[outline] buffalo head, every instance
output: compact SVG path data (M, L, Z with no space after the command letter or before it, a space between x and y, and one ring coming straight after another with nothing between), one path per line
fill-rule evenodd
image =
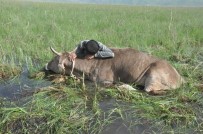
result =
M59 73L63 74L67 73L67 71L71 69L68 69L68 66L69 64L71 67L72 62L69 61L69 57L68 59L70 53L66 52L60 53L55 50L51 47L50 46L51 51L56 55L52 60L45 65L45 70L49 70L55 72L55 73Z

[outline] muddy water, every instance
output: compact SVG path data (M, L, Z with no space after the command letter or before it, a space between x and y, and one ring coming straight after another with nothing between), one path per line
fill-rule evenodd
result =
M16 100L20 99L20 98L24 92L28 91L32 91L37 89L51 85L51 82L43 80L39 80L29 79L28 76L28 70L26 69L24 69L21 74L18 78L15 78L11 80L0 83L0 97L1 97L7 100Z
M21 98L23 93L25 92L34 91L40 88L50 86L51 84L51 82L44 80L37 80L28 78L28 72L25 68L20 75L20 76L11 80L0 83L0 97L6 100L14 101L22 99ZM103 131L100 133L105 134L131 134L133 129L133 132L143 133L142 132L147 128L143 126L139 126L132 128L129 131L130 121L125 121L118 116L115 116L115 118L113 122L105 127ZM101 109L104 113L109 111L115 108L117 108L118 105L127 105L122 102L118 102L114 99L106 99L102 101L99 103Z
M110 125L106 126L102 132L102 134L130 134L130 131L128 129L129 124L123 121L122 119L118 117L118 118L113 121ZM109 99L105 100L101 102L100 103L100 107L102 111L103 109L103 112L107 112L112 109L116 108L116 104L119 103L114 99Z
M99 106L104 113L107 113L112 110L118 108L124 109L126 108L127 109L121 112L126 112L122 115L127 116L123 119L119 116L121 115L111 115L115 118L114 119L111 124L106 125L100 134L120 134L149 133L160 133L159 129L151 127L154 125L146 121L141 121L140 124L132 125L139 119L135 117L131 117L131 112L133 111L128 111L127 108L130 104L128 104L124 102L118 101L114 99L110 98L106 98L99 103ZM43 87L51 86L51 82L44 80L39 80L29 79L28 76L28 72L25 68L19 77L5 82L0 83L0 97L5 99L6 100L16 100L20 99L23 93L29 91L33 91ZM192 132L192 128L188 130L188 132ZM202 118L202 114L198 117Z
M104 130L100 133L103 134L132 134L136 133L139 134L147 132L152 132L157 130L148 130L150 129L150 125L146 123L145 125L142 124L132 125L134 121L139 120L138 118L132 117L130 116L130 112L132 112L133 111L124 110L124 115L128 116L124 119L123 120L120 116L116 115L111 115L115 117L114 121L110 124L104 128ZM100 107L103 112L108 112L113 109L116 109L120 107L125 108L123 107L127 107L130 105L127 103L121 102L114 99L107 99L100 102Z

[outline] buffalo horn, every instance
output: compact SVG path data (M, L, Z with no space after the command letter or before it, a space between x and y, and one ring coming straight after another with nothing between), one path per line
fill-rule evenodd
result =
M58 52L51 47L50 46L51 51L55 54L59 56L62 54Z

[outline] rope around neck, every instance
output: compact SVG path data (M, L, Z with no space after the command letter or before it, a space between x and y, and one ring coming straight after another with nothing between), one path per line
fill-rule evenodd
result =
M74 77L75 78L76 77L73 73L75 65L75 60L72 60L72 68L70 73L70 77Z

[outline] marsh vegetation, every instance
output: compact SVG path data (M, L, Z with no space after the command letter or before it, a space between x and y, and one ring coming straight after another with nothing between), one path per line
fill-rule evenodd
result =
M0 0L0 85L6 84L11 82L20 83L19 78L26 71L26 79L31 79L34 81L49 81L48 86L39 87L19 86L15 90L23 89L20 95L14 99L3 96L0 91L0 133L13 133L17 134L26 133L55 133L59 134L64 133L134 133L202 133L203 129L203 87L201 86L203 83L203 16L202 14L203 8L147 7L128 6L96 5L41 3ZM154 96L146 93L140 90L134 91L123 90L116 87L108 88L102 88L95 85L89 86L82 80L76 80L66 76L52 74L41 71L44 66L53 56L52 52L49 49L50 46L62 51L71 51L79 41L84 39L95 39L100 41L109 46L122 48L129 47L144 51L167 60L177 68L181 75L185 78L186 82L182 87L176 90L168 92L164 95Z

